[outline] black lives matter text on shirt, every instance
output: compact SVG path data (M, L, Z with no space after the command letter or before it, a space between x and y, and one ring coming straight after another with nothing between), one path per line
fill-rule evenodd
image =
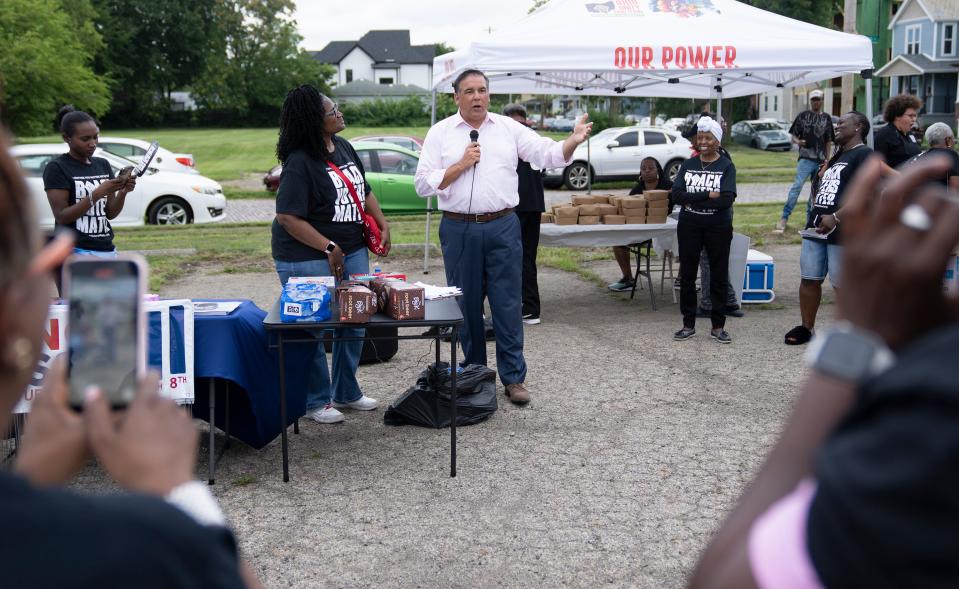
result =
M817 227L822 216L835 213L842 205L842 198L857 170L873 151L861 143L860 145L839 155L825 171L820 181L813 205L807 218L806 229ZM840 226L827 237L827 242L831 244L840 244Z
M704 164L698 156L686 160L682 165L673 184L670 201L682 205L679 221L702 225L723 225L732 223L732 206L736 196L736 170L731 160L725 156L716 161ZM720 197L716 199L709 199L709 192L720 192Z
M322 235L338 244L345 254L349 254L365 247L361 214L345 182L326 162L314 159L302 151L296 151L289 156L284 164L276 199L276 213L296 216L304 219ZM366 195L370 192L362 162L349 142L334 135L335 150L329 159L352 183L361 203L365 203ZM291 262L306 261L326 258L325 252L313 248L295 239L275 219L272 228L272 254L274 259Z
M101 183L114 177L112 168L106 159L95 157L90 158L90 164L75 159L68 154L64 154L50 161L44 169L43 178L45 190L58 189L68 191L68 206L71 206L93 194L96 189ZM107 198L98 200L73 223L65 226L75 231L76 235L75 247L97 251L110 251L114 250L113 239L113 230L106 213Z
M822 162L826 160L825 146L826 142L834 142L834 130L831 116L825 113L818 113L808 110L800 113L796 118L789 129L789 133L799 139L804 140L805 145L799 147L799 159L807 159L818 162Z

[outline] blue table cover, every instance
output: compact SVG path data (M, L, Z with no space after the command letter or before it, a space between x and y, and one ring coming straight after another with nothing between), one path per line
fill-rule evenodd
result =
M194 349L196 381L194 415L209 422L209 378L230 380L230 432L232 436L255 448L262 448L280 434L280 419L278 357L277 350L268 348L269 339L262 323L267 313L247 299L229 315L195 315L194 332ZM288 425L305 414L306 385L309 366L316 348L314 344L298 343L284 347L286 370L287 410ZM217 381L216 416L215 425L222 430L225 425L225 383Z

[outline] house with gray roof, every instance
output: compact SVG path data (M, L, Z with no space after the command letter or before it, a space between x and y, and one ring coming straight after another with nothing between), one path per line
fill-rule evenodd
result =
M959 110L959 23L959 0L905 0L888 26L892 33L892 59L875 74L891 78L890 95L906 93L917 95L924 103L921 120L923 127L935 122L945 122L955 128Z
M344 86L356 81L363 80L386 86L392 85L415 86L420 92L432 87L432 66L435 50L433 45L411 45L409 30L371 30L357 41L333 41L321 50L310 52L317 61L334 66L338 71L334 79L337 86Z

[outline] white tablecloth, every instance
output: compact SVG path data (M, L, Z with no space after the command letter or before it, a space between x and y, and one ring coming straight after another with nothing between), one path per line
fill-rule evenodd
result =
M676 253L675 241L677 221L669 217L665 224L579 225L557 225L553 223L542 224L540 230L540 246L595 247L623 246L640 243L653 238L653 247L658 253L668 249Z

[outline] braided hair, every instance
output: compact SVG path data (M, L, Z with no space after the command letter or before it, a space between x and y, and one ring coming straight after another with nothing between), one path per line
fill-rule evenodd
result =
M276 149L277 158L283 164L294 151L303 150L312 158L321 161L330 158L323 135L325 116L323 101L326 97L313 86L306 84L289 91L282 106L279 123L279 137Z
M5 138L0 133L0 290L4 289L26 270L38 244L36 230L37 220L34 215L28 191L18 166L8 154L9 146Z
M72 104L67 104L58 111L57 118L57 127L64 136L69 137L73 136L76 125L88 122L95 122L94 118L86 112L77 110Z

